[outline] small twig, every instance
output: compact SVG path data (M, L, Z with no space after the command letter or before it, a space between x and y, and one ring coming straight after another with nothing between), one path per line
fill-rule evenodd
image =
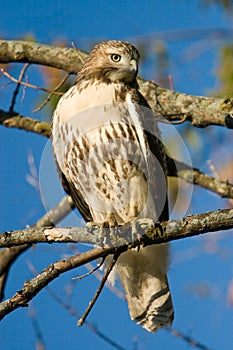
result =
M38 107L33 110L33 113L35 113L41 110L50 100L54 93L52 92L47 96L47 97ZM61 88L61 87L65 82L68 78L70 74L68 72L59 83L54 89L53 91L56 92L57 92L58 89Z
M54 290L47 286L45 288L48 294L59 304L65 309L73 316L78 320L80 316L73 306L71 304L64 300L64 297L60 297ZM121 345L117 343L104 333L99 330L95 325L86 321L85 326L99 337L108 344L118 350L127 350L121 346ZM30 261L27 263L30 270L33 274L35 277L38 273L38 272L32 263Z
M78 49L73 41L72 40L71 44L73 48L77 51L77 54L81 62L84 63L85 61L81 55Z
M3 75L4 75L14 82L18 84L26 86L34 89L43 91L58 95L62 95L65 93L56 91L51 90L41 87L34 85L29 83L23 82L17 79L12 76L7 72L6 73L5 69L1 68L0 70Z
M177 330L173 328L168 327L169 328L164 328L171 334L182 339L187 343L190 345L202 350L213 350L203 344L187 335L184 334Z
M30 303L29 314L32 324L37 340L36 344L36 348L39 350L44 350L46 349L45 344L40 327L38 319L36 313L36 311L33 305L31 304Z
M79 327L82 326L91 310L92 309L100 294L110 273L112 270L120 254L118 251L117 253L115 253L112 260L108 266L103 277L99 286L93 298L90 302L86 310L83 315L79 320L77 324Z
M104 333L97 328L96 325L86 321L85 326L97 336L109 345L118 350L126 350L126 349L116 342L105 333ZM73 316L77 318L79 318L80 317L77 311L69 303L65 302L63 297L61 297L50 288L47 285L46 290L51 297L58 303L63 307Z
M111 283L110 284L107 280L106 286L112 293L118 296L121 300L125 300L126 299L124 294L121 290ZM101 272L98 270L97 270L93 272L93 274L100 282L102 279L103 275L103 271ZM75 244L70 246L71 249L74 254L79 254L81 253L79 249L77 249L77 245ZM93 270L93 266L92 263L87 263L86 265L85 263L85 268L90 271L91 270Z
M103 260L95 267L86 273L82 275L72 278L72 280L78 280L76 279L80 280L86 277L87 277L92 274L99 269L100 269L100 268L103 264L105 260L105 257L101 259Z
M9 110L9 112L12 112L14 108L16 101L17 95L18 95L22 80L23 80L24 76L26 71L29 66L29 63L26 63L23 67L21 71L19 76L17 85L13 94L12 100L11 103ZM4 75L4 72L3 73Z

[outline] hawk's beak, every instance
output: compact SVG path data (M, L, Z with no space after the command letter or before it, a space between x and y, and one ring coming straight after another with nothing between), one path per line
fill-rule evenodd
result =
M131 59L130 64L131 69L135 71L136 73L138 70L138 64L136 60L135 59Z

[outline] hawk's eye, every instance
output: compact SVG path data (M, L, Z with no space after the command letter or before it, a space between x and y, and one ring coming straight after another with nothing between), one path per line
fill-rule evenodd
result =
M121 60L121 56L117 54L112 54L111 56L111 60L114 62L119 62Z

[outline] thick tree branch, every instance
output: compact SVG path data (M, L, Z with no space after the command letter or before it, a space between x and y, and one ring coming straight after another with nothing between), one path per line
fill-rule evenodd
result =
M218 125L233 128L233 120L232 116L233 110L233 99L208 98L197 96L188 95L160 87L153 82L138 78L138 80L141 92L147 100L153 110L162 114L167 120L177 120L182 119L185 114L187 118L195 127L205 127L208 125ZM84 60L87 54L83 51L71 48L64 48L40 44L24 41L0 41L0 63L20 62L41 64L65 70L69 73L77 73L82 65L80 55Z
M70 73L76 73L81 69L82 63L80 60L80 56L84 58L88 55L81 50L77 50L72 48L65 48L47 45L40 44L32 42L24 41L12 41L0 40L0 63L9 63L14 62L31 63L49 66L64 70Z
M152 225L152 222L146 219L139 219L136 221L137 227L137 231L141 236L139 243L143 245L153 244L157 244L210 232L214 232L222 230L227 230L233 228L233 209L224 209L201 214L191 215L181 219L164 222ZM33 227L23 230L16 230L9 232L5 232L0 235L0 247L9 247L17 245L38 243L43 242L51 243L54 242L61 242L65 243L72 242L95 244L99 235L99 227L95 226L91 228L85 226L83 227L53 228L39 227ZM112 245L117 246L126 244L130 241L124 237L131 237L132 228L132 224L117 227L117 233L114 237L110 237Z
M34 278L29 281L26 281L22 290L17 292L13 297L4 301L0 305L0 320L4 318L8 314L14 310L20 307L25 307L30 300L36 295L47 285L61 274L65 272L80 266L91 261L95 260L100 257L104 257L109 254L114 252L116 248L110 248L106 249L100 248L96 248L87 252L74 256L68 258L64 260L59 261L50 265L44 270ZM122 250L122 251L127 249L126 245Z
M213 125L224 126L231 129L233 128L233 119L232 115L233 111L233 98L212 98L200 96L195 96L182 93L172 90L163 88L157 85L152 81L147 81L143 79L139 79L140 91L148 102L154 112L158 112L170 121L182 119L185 114L187 120L189 120L193 126L200 127L205 127L209 125Z
M160 243L191 236L197 235L203 233L229 229L233 227L233 209L226 209L202 214L192 215L182 219L163 223L153 226L146 221L142 221L138 220L138 229L146 233L139 239L133 243L125 244L124 238L116 238L117 243L122 243L124 244L116 247L95 248L84 253L61 260L50 265L33 279L25 282L22 290L17 292L12 298L4 301L0 304L0 319L19 307L25 307L29 301L47 285L61 274L65 272L85 264L86 263L111 254L120 254L131 248L139 246L137 244L146 245ZM47 239L49 231L54 233L50 235L51 241L59 241L63 230L63 237L72 237L71 241L81 240L84 234L90 234L89 230L85 228L51 229L42 229L38 228L37 231ZM4 245L8 238L14 234L19 235L20 233L16 231L13 233L6 233L1 236ZM37 232L28 230L21 231L21 234L30 233L33 235ZM121 233L125 232L127 225L118 228ZM93 229L93 234L100 229L97 227ZM57 239L57 233L60 233L58 240ZM85 239L86 243L89 239Z
M209 190L219 195L224 198L233 198L233 185L228 180L224 181L217 179L206 174L202 172L196 168L192 168L186 164L182 162L176 160L176 161L167 156L167 162L168 176L174 177L178 177L182 179L188 183L197 185L201 187Z
M50 126L48 123L39 121L35 119L33 119L29 117L25 117L15 112L8 112L1 110L0 111L0 124L10 128L16 128L21 129L26 131L30 131L41 135L46 137L50 137L51 131Z
M15 246L11 247L0 250L0 301L3 299L4 295L4 291L9 271L12 265L18 257L21 254L25 251L31 246L27 244L23 244L25 245Z

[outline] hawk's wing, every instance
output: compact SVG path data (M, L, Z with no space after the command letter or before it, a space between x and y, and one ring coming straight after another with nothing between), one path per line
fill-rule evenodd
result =
M131 250L121 255L118 260L117 265L117 271L122 285L125 291L131 318L149 331L153 332L171 323L174 317L173 306L166 273L167 273L169 256L167 243L159 245L153 245L141 248L139 252ZM137 91L134 90L130 92L130 98L135 107L130 113L136 113L136 117L142 122L144 136L146 144L150 151L147 154L147 177L149 192L155 204L156 211L160 213L159 217L148 208L149 218L153 219L168 220L168 208L166 178L166 159L164 150L155 118L153 113L143 96Z
M93 221L92 216L90 212L88 204L85 201L81 193L74 185L71 181L68 181L65 175L61 170L56 160L55 158L55 160L56 166L59 177L62 184L63 188L68 195L70 195L73 201L75 208L77 208L83 218L86 222Z
M138 90L131 90L131 100L136 106L135 110L139 115L139 116L142 121L142 126L144 130L144 134L150 151L147 155L147 164L149 176L148 175L149 186L150 190L154 190L155 191L154 195L158 198L158 203L164 195L164 188L166 191L166 198L164 202L163 208L159 217L159 221L165 221L169 219L169 212L167 194L167 170L166 155L165 150L163 144L161 140L161 135L160 131L157 126L156 116L145 99L142 95ZM157 160L161 167L163 179L159 178L156 170L154 164L153 155ZM159 182L162 180L163 184Z

